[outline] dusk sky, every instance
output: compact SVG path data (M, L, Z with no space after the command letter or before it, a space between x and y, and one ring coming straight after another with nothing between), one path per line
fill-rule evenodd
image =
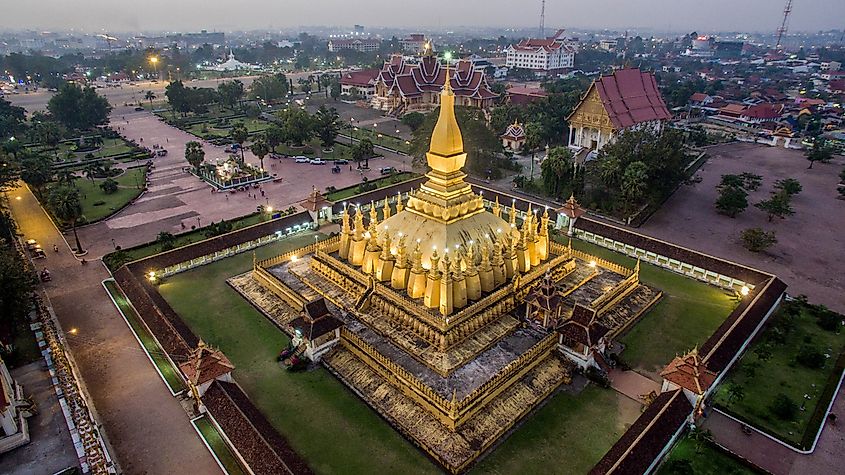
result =
M6 2L0 8L0 28L25 29L29 28L58 30L75 28L112 31L158 30L181 31L204 29L223 31L242 29L260 29L320 25L350 25L411 27L486 26L536 26L539 22L540 0L366 0L321 0L299 1L277 0L246 0L237 2L214 0L40 0L35 3L22 1ZM785 0L546 0L546 27L591 28L651 27L660 30L685 31L774 31L779 25ZM790 22L792 32L845 28L845 0L795 0Z

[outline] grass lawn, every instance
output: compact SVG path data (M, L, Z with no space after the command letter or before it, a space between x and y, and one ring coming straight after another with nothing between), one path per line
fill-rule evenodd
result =
M3 359L10 370L33 362L39 360L42 356L33 331L30 329L28 320L24 317L12 323L12 327L11 344L12 348L11 352L3 354Z
M104 261L110 269L115 270L125 263L151 256L161 252L161 245L154 241L149 243L123 250L120 255L116 252L111 253L104 256ZM175 235L174 248L180 247L204 240L209 238L205 235L206 227L195 230L186 232ZM254 213L231 220L233 226L232 231L260 223L266 220L267 216L261 213ZM123 258L117 259L122 256Z
M656 305L618 340L626 346L621 356L624 361L633 367L644 372L654 374L671 361L674 356L681 354L706 341L733 310L737 304L733 297L721 289L683 276L646 263L641 263L640 278L642 282L663 291L663 299ZM573 247L601 258L629 267L635 266L635 259L596 245L578 240L573 240Z
M687 475L691 474L750 475L761 473L709 442L703 442L700 446L688 437L684 437L676 444L663 464L657 472L657 475L671 475L680 474Z
M641 405L609 389L603 389L591 384L578 396L561 391L536 413L528 418L521 427L496 450L476 466L472 473L511 474L523 473L527 474L548 473L570 474L587 473L626 430L640 414Z
M126 170L122 175L114 178L118 183L119 187L115 193L108 195L99 186L105 179L96 179L92 181L85 178L77 178L74 182L80 193L83 214L88 223L100 220L112 214L140 195L145 182L146 167L139 167Z
M104 283L106 289L114 300L119 310L128 322L131 328L136 335L170 388L175 393L184 390L185 386L177 368L172 364L145 325L141 322L139 317L122 292L113 280L109 280Z
M369 138L373 144L399 151L406 154L410 153L411 144L407 141L399 137L377 130L370 128L359 127L357 131L352 129L347 128L342 131L345 135L350 135L356 140L360 140L364 138Z
M220 462L225 468L229 475L246 475L247 472L243 469L240 463L212 422L207 417L203 417L192 422L210 447Z
M401 172L377 179L367 183L375 183L375 188L365 191L360 188L361 184L352 185L348 187L342 188L326 195L326 199L330 201L335 202L346 200L354 196L398 183L415 178L419 175L411 172Z
M160 292L193 330L207 342L220 348L236 366L234 377L278 430L318 473L364 474L378 473L438 473L433 464L328 372L322 368L304 373L288 373L274 361L280 349L287 345L289 338L225 283L226 278L248 270L252 264L252 252L236 256L170 277L159 288ZM257 249L258 259L266 258L313 242L313 234L309 233L274 243Z
M826 407L830 399L830 392L821 397L826 384L834 372L837 380L843 368L836 366L837 359L845 349L845 335L840 328L838 333L825 330L819 326L811 312L812 307L796 302L785 302L778 310L766 328L719 387L715 396L715 404L747 421L752 425L796 446L802 446L802 439L809 439L809 446L821 420L810 423L814 413L820 404ZM792 420L785 420L776 416L770 409L779 393L785 395L799 407L804 403L805 411L797 410ZM823 367L816 369L805 366L796 361L796 357L805 346L813 347L825 355ZM734 384L742 388L743 396L731 398L729 389ZM790 317L790 307L798 311ZM803 401L806 393L811 399Z

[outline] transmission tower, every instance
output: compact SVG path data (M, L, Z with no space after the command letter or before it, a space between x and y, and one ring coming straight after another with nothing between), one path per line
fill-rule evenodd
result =
M544 38L544 28L545 6L545 0L541 0L540 24L539 29L539 38Z
M777 30L777 37L776 48L779 49L782 47L782 40L784 36L788 29L788 17L792 10L792 0L787 0L786 6L783 11L783 18L781 26Z

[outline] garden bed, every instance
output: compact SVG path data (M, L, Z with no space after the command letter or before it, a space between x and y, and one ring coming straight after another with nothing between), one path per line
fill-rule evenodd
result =
M394 174L366 182L353 185L332 191L326 194L326 199L333 202L348 201L356 196L399 183L417 178L419 175L412 172L400 172Z
M828 326L836 331L824 330L817 321L824 310L797 300L784 302L772 318L769 324L721 384L713 399L717 407L782 440L801 449L807 449L812 445L845 364L845 336L841 329L842 315L827 316L837 323Z

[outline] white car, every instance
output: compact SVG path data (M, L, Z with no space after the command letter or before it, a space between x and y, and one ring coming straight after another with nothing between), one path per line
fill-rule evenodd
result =
M317 165L325 165L327 162L324 160L320 158L317 158L310 160L310 164Z
M300 156L296 156L298 157L294 157L296 163L309 163L312 161L307 158L308 157Z

